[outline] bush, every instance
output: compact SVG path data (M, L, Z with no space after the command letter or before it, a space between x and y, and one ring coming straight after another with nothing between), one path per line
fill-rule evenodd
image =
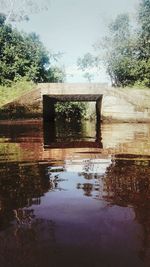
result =
M58 119L59 118L64 118L68 120L73 119L73 118L77 120L81 120L81 118L85 116L86 112L86 103L82 102L57 102L55 106L55 111Z

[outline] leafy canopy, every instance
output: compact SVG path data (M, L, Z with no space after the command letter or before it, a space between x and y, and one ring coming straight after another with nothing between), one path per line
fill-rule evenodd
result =
M79 58L77 63L81 70L85 72L91 66L95 65L95 66L99 65L103 62L105 64L108 75L109 74L111 81L114 86L132 86L136 84L142 85L150 87L150 0L140 0L139 8L137 14L137 28L133 30L131 24L128 14L121 14L116 17L108 26L108 33L95 47L95 51L97 54L95 57L95 63L92 55L88 58L86 53L82 58Z
M0 14L0 74L1 72L0 79L0 84L9 84L13 81L20 79L21 77L25 77L29 80L36 82L58 82L56 81L62 82L64 78L64 71L58 68L57 69L51 66L51 62L54 55L50 55L40 40L38 35L34 33L29 34L23 33L18 32L17 30L12 28L11 25L5 24L5 16L2 14Z

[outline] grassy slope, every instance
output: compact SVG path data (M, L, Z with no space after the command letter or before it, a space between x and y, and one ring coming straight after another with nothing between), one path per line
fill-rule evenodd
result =
M15 100L20 97L24 94L34 89L35 86L34 83L26 81L27 80L22 80L15 83L10 87L2 86L0 86L0 108L5 105Z

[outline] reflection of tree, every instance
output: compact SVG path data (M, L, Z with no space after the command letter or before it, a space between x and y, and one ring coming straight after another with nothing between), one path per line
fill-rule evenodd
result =
M62 120L56 121L56 137L57 141L71 141L83 139L86 137L85 128L85 126L83 122L81 122L81 118L79 121L74 118L73 117L71 121L64 121ZM67 132L67 136L66 134Z
M32 209L18 209L16 210L15 208L14 212L14 216L18 225L21 225L26 224L30 225L30 222L31 224L33 217L34 219L34 210Z
M94 163L94 161L90 159L86 159L85 161L84 159L83 165L82 172L78 173L78 175L84 177L85 180L88 180L88 182L82 184L80 183L77 184L77 189L82 189L84 191L84 195L87 196L91 196L96 197L97 195L97 191L100 191L101 183L100 183L102 174L101 176L99 173L96 173L96 169L95 167L97 163Z
M38 164L16 163L4 163L0 165L0 175L1 173L0 180L0 218L1 223L0 228L6 226L13 217L13 210L34 204L40 204L40 197L51 188L51 183L50 185L49 177L45 175L45 168L44 168Z
M82 176L87 180L90 180L90 183L82 183L77 184L77 189L81 189L84 191L84 195L94 197L100 200L105 200L110 203L115 205L124 206L131 206L134 208L136 219L142 226L143 231L142 240L142 248L138 255L143 259L147 259L148 255L150 251L150 160L133 160L135 159L123 160L115 159L107 168L105 174L101 175L97 173L90 173L90 161L87 165L82 173L78 174Z
M84 175L88 175L89 174L90 176L92 169L93 171L94 165L94 163L89 159L84 162L84 166L83 171Z
M14 224L11 228L9 228L3 232L0 233L0 266L10 267L14 266L19 267L27 267L25 266L31 267L35 266L39 267L44 266L50 266L50 261L55 259L57 254L59 254L59 248L56 242L56 226L54 221L37 218L32 218L32 221L28 222L18 225L18 223ZM20 210L16 212L19 212L22 217L21 213L28 217L33 214L33 210Z
M134 209L136 218L138 222L143 226L142 248L139 255L143 260L147 258L148 254L150 251L150 161L146 160L145 161L135 160L115 160L107 169L104 179L104 183L105 199L111 203L123 206L132 205Z
M114 203L119 205L124 206L131 204L132 205L136 205L142 201L143 197L143 195L148 197L150 193L150 183L149 185L150 174L149 161L124 160L115 160L107 169L104 179L104 190L106 193L106 200L112 201Z
M77 189L82 189L84 191L84 195L87 196L92 196L93 186L91 183L87 183L81 184L78 183L77 185Z
M84 177L84 179L92 181L90 182L92 183L87 182L82 184L80 183L77 184L77 189L82 189L84 191L84 195L89 197L90 196L91 198L92 194L92 193L95 189L95 187L93 183L92 182L95 177L96 179L96 174L92 173L92 172L94 168L94 163L89 159L84 161L83 170L80 174L79 172L78 175Z
M57 167L53 169L55 176L50 172L46 172L49 168L49 164L27 163L6 163L0 165L0 230L6 229L4 231L0 231L0 266L10 267L14 266L18 267L49 266L51 259L54 261L57 253L59 254L59 249L56 243L56 239L55 235L56 229L55 221L37 218L34 214L34 208L28 208L32 205L39 205L41 196L49 190L55 190L59 181L57 171ZM55 178L54 182L52 178Z

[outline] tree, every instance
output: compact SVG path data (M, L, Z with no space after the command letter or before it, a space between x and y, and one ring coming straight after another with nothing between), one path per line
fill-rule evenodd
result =
M67 102L68 101L61 103L62 102L57 102L55 105L55 111L57 115L57 117L63 121L64 119L64 118L69 121L70 119L75 120L81 121L81 119L85 117L86 113L86 103L84 102Z
M108 31L108 36L105 37L102 42L103 54L103 59L108 73L111 79L113 85L118 86L134 85L136 79L134 75L133 74L133 70L135 62L134 49L135 44L135 40L132 33L132 36L131 34L129 16L126 14L122 14L117 16L115 20L111 22L108 28L109 32Z
M107 70L114 84L118 86L134 85L136 83L144 85L150 87L150 15L150 0L141 0L139 7L138 14L138 27L137 32L132 32L131 30L129 18L127 15L119 15L109 26L109 35L106 39L104 43L106 51L105 57ZM109 48L107 44L111 45Z
M108 35L101 40L96 46L95 44L95 48L97 55L95 56L87 52L83 57L78 59L77 64L82 71L84 71L84 75L88 74L92 75L92 70L95 66L99 72L100 70L100 66L103 62L110 77L112 82L116 86L124 86L130 84L134 84L135 80L134 76L131 70L133 68L134 64L133 50L134 44L133 38L131 38L129 18L127 14L121 14L114 20L109 24L108 29Z
M138 17L139 27L138 31L138 35L137 46L138 46L137 53L137 74L139 82L146 86L150 87L150 0L141 0L139 8Z
M6 18L6 16L4 14L0 13L0 26L4 25Z
M30 14L39 12L42 10L47 10L50 3L50 0L37 0L39 1L31 0L0 0L0 9L3 14L5 14L6 18L6 19L5 23L14 22L24 20L29 20L29 16Z
M87 57L88 53L81 59L78 60L78 65L82 70L91 66L97 66L103 60L104 64L114 86L132 86L136 84L142 85L150 87L150 15L150 0L141 0L140 2L139 9L137 15L138 22L136 30L132 29L128 14L121 14L116 17L108 26L108 34L95 46L95 50L97 54L96 61L93 60L93 56L91 55Z
M139 7L138 20L140 26L139 31L139 39L138 37L139 45L140 54L139 52L139 58L142 59L148 60L150 57L150 0L142 0Z
M28 34L22 33L21 35L17 30L12 28L11 25L4 24L4 16L0 14L0 74L1 72L0 79L0 84L10 84L11 82L26 76L27 79L36 82L44 82L61 81L56 74L58 70L54 69L50 61L54 55L50 55L40 40L38 35L34 33Z
M95 66L99 67L98 61L98 57L93 55L90 53L86 53L83 57L79 57L77 61L77 65L79 69L83 72L83 77L89 81L87 82L91 82L93 80L94 76L93 72L93 68L95 68Z
M53 66L49 68L46 72L46 77L45 81L48 82L60 82L60 83L64 82L65 78L65 71L63 67L61 68L57 66Z

